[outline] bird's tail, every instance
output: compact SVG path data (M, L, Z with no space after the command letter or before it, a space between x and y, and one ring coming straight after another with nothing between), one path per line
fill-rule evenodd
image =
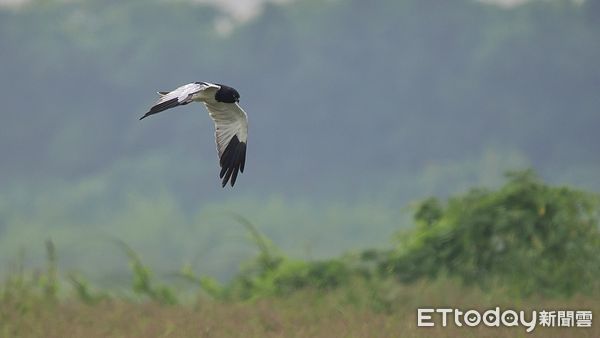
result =
M149 116L163 111L180 105L184 105L188 103L179 103L177 96L173 98L165 97L171 92L165 91L160 91L156 93L161 96L156 104L143 116L139 119L141 120Z

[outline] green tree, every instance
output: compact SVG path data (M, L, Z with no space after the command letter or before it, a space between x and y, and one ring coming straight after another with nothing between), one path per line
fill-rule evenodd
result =
M475 188L464 194L451 198L443 205L438 200L430 199L420 204L415 215L416 229L400 239L400 244L390 260L386 263L388 268L401 279L410 280L425 276L434 277L441 273L456 276L468 283L478 283L484 286L496 281L521 294L528 294L536 292L548 294L569 294L591 290L600 275L600 232L598 226L599 201L598 196L566 187L555 187L544 184L532 171L521 171L507 174L508 182L498 190Z

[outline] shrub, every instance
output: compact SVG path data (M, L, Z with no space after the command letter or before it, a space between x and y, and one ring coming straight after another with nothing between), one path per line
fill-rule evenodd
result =
M498 190L473 189L464 194L449 198L445 204L436 199L427 199L419 205L415 214L416 228L401 238L397 249L384 264L385 269L403 280L408 281L423 277L434 277L441 273L458 277L467 283L477 283L484 287L495 281L519 293L569 294L591 290L600 274L600 234L598 226L599 196L566 187L554 187L545 184L530 170L507 174L508 182Z

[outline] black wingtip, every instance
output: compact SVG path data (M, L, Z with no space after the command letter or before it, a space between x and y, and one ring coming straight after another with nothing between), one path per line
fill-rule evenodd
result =
M239 172L243 172L245 164L246 152L246 142L240 142L236 134L234 135L227 146L220 159L221 170L219 176L222 180L222 185L223 189L228 183L233 187L236 181Z

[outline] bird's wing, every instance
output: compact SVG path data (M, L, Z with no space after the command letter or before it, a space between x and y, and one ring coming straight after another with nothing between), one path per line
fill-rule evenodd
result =
M248 129L247 116L243 109L237 103L225 103L212 100L205 103L210 115L214 122L216 130L215 133L217 149L220 160L222 184L223 188L229 180L232 187L235 183L238 172L243 172L245 163L247 138Z
M181 86L170 92L157 92L160 96L159 100L155 103L145 115L140 118L140 120L152 115L174 107L187 104L193 101L200 94L210 88L220 89L220 86L204 82L196 82Z

